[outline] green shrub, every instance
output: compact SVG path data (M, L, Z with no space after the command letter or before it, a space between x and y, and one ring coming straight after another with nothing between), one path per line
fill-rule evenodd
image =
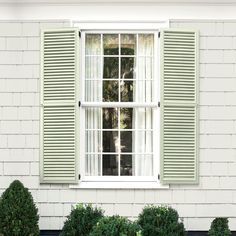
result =
M184 224L179 222L179 217L177 211L169 207L162 206L160 207L150 206L146 206L141 213L138 218L138 222L139 224L142 228L142 236L184 236L185 234Z
M2 195L0 202L0 235L9 236L38 236L39 234L38 219L39 221L38 211L34 203L31 193L23 185L20 181L16 180L15 179L5 191Z
M89 236L139 236L140 234L140 228L138 224L127 219L128 218L117 216L112 216L110 217L105 217L100 220L99 221L93 228Z
M230 236L231 234L231 233L228 226L228 219L226 218L216 218L212 221L210 229L208 233L209 236Z
M91 205L87 205L83 206L84 205L80 204L73 209L65 222L61 234L60 232L60 236L88 236L92 228L98 221L100 219L103 217L103 213L101 209L96 208L92 208L92 206Z

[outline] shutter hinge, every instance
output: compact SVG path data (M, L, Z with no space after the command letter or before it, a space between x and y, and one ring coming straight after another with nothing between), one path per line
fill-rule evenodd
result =
M81 101L79 101L78 104L79 107L81 107Z
M160 36L161 32L159 30L158 34L158 38L160 38Z
M78 177L79 181L81 179L81 175L79 173Z
M158 174L158 180L160 180L160 174Z
M158 103L158 107L160 107L160 100Z
M81 31L78 31L79 38L81 38Z

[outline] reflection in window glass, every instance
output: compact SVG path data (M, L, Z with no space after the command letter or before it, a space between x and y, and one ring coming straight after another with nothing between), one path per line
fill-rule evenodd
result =
M118 55L119 53L119 39L118 34L103 34L103 41L104 55Z
M102 163L103 171L102 171L104 176L108 175L113 176L117 176L118 174L118 156L116 155L103 155L103 159Z
M136 35L134 34L121 34L121 54L124 55L135 55L136 53Z
M106 102L118 102L119 100L118 101L119 95L119 86L118 81L103 81L103 101Z

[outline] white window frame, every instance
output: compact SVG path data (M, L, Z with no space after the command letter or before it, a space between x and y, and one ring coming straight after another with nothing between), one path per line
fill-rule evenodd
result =
M78 109L79 117L78 123L76 124L80 131L79 144L79 172L81 176L78 185L70 185L71 188L107 188L111 189L122 188L137 188L141 189L158 188L168 188L168 185L162 185L158 177L160 170L160 131L160 110L158 107L158 101L160 101L160 91L157 95L157 101L149 104L133 103L125 103L125 106L119 102L113 104L118 107L132 106L143 107L154 107L153 116L158 121L153 123L153 159L153 170L154 176L147 177L137 176L85 176L85 136L84 138L85 130L84 123L85 111L84 107L93 106L95 105L104 107L109 106L111 107L110 103L102 103L85 102L83 101L84 95L84 86L83 82L84 74L84 69L85 47L81 42L85 41L84 37L86 32L106 33L110 32L115 33L127 32L128 33L151 33L155 34L154 40L154 44L159 46L154 46L154 55L159 55L154 57L154 85L155 89L160 88L160 42L158 37L158 33L161 28L169 28L169 21L161 21L159 22L83 22L74 22L74 27L78 28L81 32L80 47L80 57L79 61L80 63L79 70L80 78L78 95L79 93L79 101L81 101L81 105Z

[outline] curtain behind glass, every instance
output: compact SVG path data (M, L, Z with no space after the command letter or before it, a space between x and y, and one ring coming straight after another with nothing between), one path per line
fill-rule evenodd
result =
M152 129L152 108L138 108L134 110L134 121L135 129L148 130L146 131L134 131L134 137L133 147L134 152L139 153L135 155L135 175L140 176L149 176L153 175L153 155L147 154L152 152L152 145L153 147L152 138L152 131L147 131ZM134 93L135 102L148 102L146 103L152 102L152 89L153 69L153 34L140 34L138 38L138 54L137 63L137 79L135 88Z
M96 102L101 101L101 92L99 88L101 87L101 62L100 49L101 51L100 42L100 34L94 35L89 35L89 33L86 37L86 59L85 64L86 62L85 69L85 101ZM96 108L90 108L86 110L86 129L93 129L93 131L86 131L86 144L87 142L86 149L86 153L95 153L86 155L86 175L93 176L100 175L101 170L100 163L100 156L98 153L100 150L100 133L99 129L101 128L101 120L100 109Z

